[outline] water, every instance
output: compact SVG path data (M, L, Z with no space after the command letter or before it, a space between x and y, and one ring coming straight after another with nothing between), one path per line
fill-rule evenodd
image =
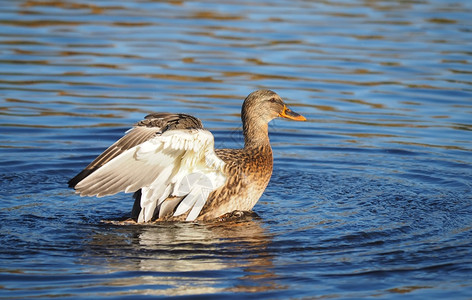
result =
M472 25L470 1L269 1L265 2L85 1L0 1L0 153L0 299L9 298L146 298L178 296L253 298L347 298L470 299L472 295L472 138ZM256 215L225 224L183 224L144 226L119 226L101 222L129 216L133 200L126 194L103 198L79 198L65 183L146 114L157 111L184 112L197 116L214 133L217 147L241 147L239 111L243 97L259 87L276 90L295 110L308 118L307 122L274 121L270 127L276 165L270 185L255 208Z

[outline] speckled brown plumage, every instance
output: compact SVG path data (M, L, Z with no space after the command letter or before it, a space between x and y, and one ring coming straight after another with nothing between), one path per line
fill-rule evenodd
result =
M227 212L236 210L245 211L251 210L262 194L267 186L271 177L273 168L273 159L272 150L269 144L256 147L249 147L241 149L217 149L215 153L227 163L225 167L225 173L228 174L228 180L225 185L211 194L198 219L205 220L216 218ZM223 207L225 211L222 210L218 207Z
M209 220L218 218L236 211L250 211L261 196L268 184L272 174L273 164L273 158L268 133L268 123L273 119L279 117L295 120L305 120L305 118L291 111L277 94L269 90L260 90L250 94L244 101L241 112L245 145L243 149L215 149L212 158L220 163L225 180L216 186L209 195L195 220ZM121 181L125 182L131 178L115 179L101 170L99 175L93 177L101 180L105 186L110 186L104 192L92 182L82 183L82 180L109 162L122 161L123 166L131 167L134 165L128 165L128 160L133 158L124 159L122 155L127 150L159 137L175 131L178 137L183 138L182 134L191 134L203 129L202 123L197 119L189 115L182 114L156 113L149 115L135 125L126 135L111 146L91 163L79 174L69 181L69 186L76 187L79 183L81 191L87 195L99 195L108 191L112 194L118 191L113 189L114 185L103 180L117 181L118 189ZM173 216L177 208L186 196L171 195L155 208L152 220L157 221L178 221L185 220L190 211L177 216ZM142 189L137 189L134 195L135 201L131 218L136 219L145 210L141 207ZM151 157L138 158L137 162L143 159L151 159ZM137 173L141 181L147 182ZM176 145L176 149L182 150L181 146ZM148 150L144 150L143 154L137 155L146 155ZM116 171L120 171L112 169L111 174ZM178 160L173 162L178 165Z
M192 116L185 114L159 113L154 113L146 116L145 119L137 123L135 126L139 126L155 128L160 128L160 133L168 130L183 129L192 129L204 128L200 120Z
M226 163L224 172L228 175L228 179L224 186L211 193L197 220L209 220L217 218L226 213L237 210L244 211L251 210L263 193L271 178L273 167L273 157L268 134L268 122L279 115L284 109L294 117L298 116L287 108L277 94L269 90L257 91L246 98L242 108L241 114L245 143L245 147L241 149L215 149L216 154ZM175 217L169 216L164 220L183 220L186 216Z

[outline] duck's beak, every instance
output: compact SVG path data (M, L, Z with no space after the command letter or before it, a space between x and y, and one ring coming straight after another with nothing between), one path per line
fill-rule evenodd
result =
M284 106L283 110L280 114L279 112L279 117L285 118L298 121L305 121L306 119L305 117L299 114L294 112L291 110L285 105Z

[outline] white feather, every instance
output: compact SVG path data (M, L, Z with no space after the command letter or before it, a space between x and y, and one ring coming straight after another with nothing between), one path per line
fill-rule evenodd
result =
M167 131L123 152L94 172L76 185L76 190L83 195L95 195L102 196L114 194L121 191L132 192L142 189L141 204L142 210L138 218L139 222L150 222L156 208L169 196L175 196L184 197L181 203L176 206L175 216L181 215L191 210L186 220L191 221L197 218L208 198L209 193L222 186L226 180L223 168L225 164L215 153L213 135L208 131L201 129L192 129L188 130L173 130ZM192 186L185 192L178 190L184 179L192 174L198 174L207 181L211 186L207 193L202 193L201 186Z
M186 219L186 221L192 221L196 219L200 213L211 191L212 190L208 189L203 188L200 190L200 194L201 195L197 196L197 199L194 204Z

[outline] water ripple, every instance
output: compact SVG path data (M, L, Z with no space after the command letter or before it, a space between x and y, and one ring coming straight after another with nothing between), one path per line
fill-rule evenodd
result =
M163 1L94 2L25 0L3 2L0 14L0 182L0 242L0 298L111 298L184 296L258 298L361 298L470 299L472 190L471 133L472 108L470 16L472 8L468 1L321 1L197 2ZM273 88L297 111L309 118L307 122L272 121L269 135L274 149L275 169L271 183L255 209L257 214L226 224L170 224L150 226L118 226L105 221L126 219L133 201L128 194L102 198L80 198L65 186L68 180L145 115L155 111L183 112L198 116L214 134L217 147L241 147L243 143L239 114L241 101L252 89Z

